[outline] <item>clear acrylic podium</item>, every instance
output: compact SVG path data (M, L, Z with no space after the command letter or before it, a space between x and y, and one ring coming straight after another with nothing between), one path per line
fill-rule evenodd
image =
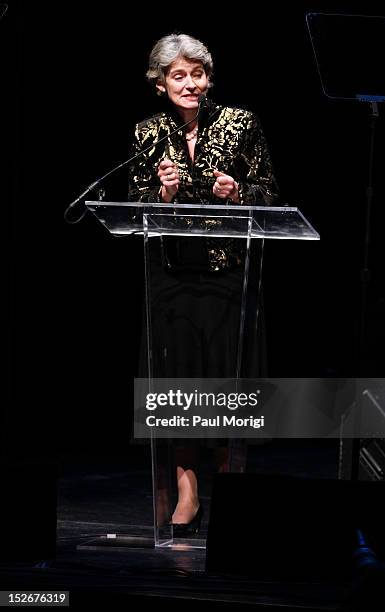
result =
M227 361L224 367L226 374L217 375L237 379L248 376L249 350L248 344L249 328L256 334L260 325L260 295L264 239L319 240L319 235L296 207L283 206L215 205L88 201L86 206L113 236L127 237L135 235L143 236L145 268L145 343L141 356L143 383L150 393L155 379L203 378L207 375L201 361L209 360L210 345L206 347L200 359L198 350L194 348L200 334L199 320L205 307L204 301L208 295L222 291L221 278L230 278L231 291L228 295L232 310L231 319L235 324L223 334L226 344ZM158 439L152 432L151 447L155 546L174 546L192 548L205 546L204 534L191 539L175 540L170 520L177 497L172 456L173 440ZM242 471L244 466L245 446L232 439L230 446L230 471ZM188 302L190 294L192 312L187 339L183 320L179 331L178 325L179 305ZM192 363L183 362L187 352L192 354ZM199 286L198 279L210 279Z

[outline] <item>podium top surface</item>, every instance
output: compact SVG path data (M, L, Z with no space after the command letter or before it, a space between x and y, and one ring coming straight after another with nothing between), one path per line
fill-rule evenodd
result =
M138 234L150 236L169 235L195 237L193 236L244 238L258 238L319 240L320 236L297 207L285 206L224 205L178 204L130 202L86 201L86 206L106 228L112 235L123 236Z

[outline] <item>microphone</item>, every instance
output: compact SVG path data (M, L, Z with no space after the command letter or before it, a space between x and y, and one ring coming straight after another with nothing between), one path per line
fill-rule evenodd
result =
M204 94L200 94L198 98L198 109L196 115L189 121L178 127L169 134L163 137L156 143L152 144L110 170L91 184L72 202L68 206L64 213L64 218L67 223L75 224L82 220L88 210L86 208L81 215L74 220L70 219L69 214L72 209L91 191L111 175L121 168L126 166L140 157L151 149L155 148L165 140L169 138L199 118L200 111L207 106L207 99Z
M203 93L199 95L198 100L199 108L198 115L200 111L201 110L204 108L207 108L207 96Z

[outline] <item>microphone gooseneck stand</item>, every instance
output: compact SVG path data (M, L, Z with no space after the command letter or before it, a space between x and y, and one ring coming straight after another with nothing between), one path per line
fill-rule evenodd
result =
M81 215L74 219L70 219L70 211L89 193L99 185L108 177L120 169L126 166L140 157L150 150L157 146L162 142L181 130L198 119L201 110L204 106L206 96L203 94L199 95L198 109L196 115L190 120L160 139L158 142L152 144L110 170L101 177L89 185L67 208L64 213L64 218L67 223L75 224L82 220L88 210L86 208L81 214Z

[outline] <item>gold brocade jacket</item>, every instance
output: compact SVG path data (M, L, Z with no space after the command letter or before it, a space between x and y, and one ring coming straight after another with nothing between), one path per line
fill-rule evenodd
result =
M271 160L260 122L256 115L243 109L220 106L208 100L205 107L201 112L199 120L199 131L194 153L194 162L190 157L184 131L181 130L156 147L156 143L182 124L179 115L172 110L161 113L138 124L135 130L135 136L131 154L134 155L154 143L154 146L130 167L128 201L160 203L160 181L157 175L159 164L164 159L169 159L178 167L179 177L179 189L174 199L174 203L232 204L231 200L224 200L215 196L213 190L215 179L213 173L215 169L231 176L238 184L240 204L269 205L277 198L278 191L273 172ZM239 265L244 241L228 239L210 239L206 239L209 267L212 272Z

